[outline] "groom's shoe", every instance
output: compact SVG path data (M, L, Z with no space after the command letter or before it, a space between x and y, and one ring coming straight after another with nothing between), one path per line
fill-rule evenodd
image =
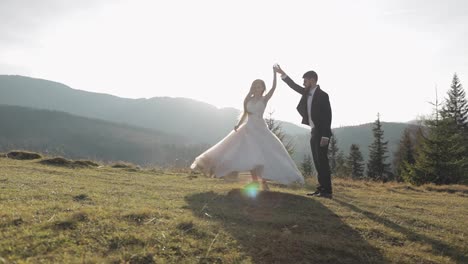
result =
M321 197L325 198L332 199L332 195L331 193L321 192L317 195L315 196L317 197Z
M317 190L314 192L305 194L308 196L316 196L320 195L320 191L318 190Z

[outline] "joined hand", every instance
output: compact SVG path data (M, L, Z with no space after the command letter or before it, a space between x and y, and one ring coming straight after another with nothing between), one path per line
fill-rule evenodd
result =
M280 73L282 75L286 74L285 73L281 68L279 65L280 64L275 64L273 67L275 72Z

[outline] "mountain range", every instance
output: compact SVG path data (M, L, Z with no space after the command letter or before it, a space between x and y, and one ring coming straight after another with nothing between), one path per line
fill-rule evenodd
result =
M156 97L148 99L128 99L106 94L96 93L74 89L63 84L51 81L21 76L0 75L0 150L11 148L27 148L40 151L49 151L72 157L89 157L105 160L126 160L140 164L161 164L181 160L186 164L205 148L223 138L232 128L239 116L240 111L233 108L217 108L209 104L185 98ZM357 126L333 128L340 149L347 153L351 144L359 144L366 159L369 146L373 140L371 122ZM293 157L298 163L305 155L310 153L308 129L291 123L279 121L284 132L296 147ZM402 132L410 124L404 123L390 123L382 122L390 152L395 151Z
M65 85L51 81L20 76L10 76L0 75L0 104L13 105L41 109L60 111L80 116L105 120L117 123L123 123L131 125L185 136L194 143L214 143L232 129L240 112L233 108L226 108L220 109L208 104L185 98L158 97L147 99L134 99L122 98L112 95L96 93L73 89Z

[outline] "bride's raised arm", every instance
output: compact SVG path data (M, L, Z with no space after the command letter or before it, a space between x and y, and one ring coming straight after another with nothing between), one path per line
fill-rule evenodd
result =
M266 101L270 100L270 99L272 96L276 88L277 82L277 73L275 69L275 67L273 67L273 72L274 74L272 87L268 93L267 93L265 97Z

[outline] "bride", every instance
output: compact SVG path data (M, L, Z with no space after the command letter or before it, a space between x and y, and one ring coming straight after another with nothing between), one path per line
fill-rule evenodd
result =
M191 169L198 169L207 175L217 177L223 177L235 172L250 171L254 182L258 184L259 178L262 180L262 187L265 191L269 189L266 180L270 180L285 184L290 184L295 182L304 183L304 179L294 162L281 142L268 128L263 118L263 116L267 103L272 96L276 88L277 76L274 68L274 74L272 89L264 96L263 95L266 89L265 82L259 79L253 81L249 92L244 100L244 110L242 116L232 132L229 133L226 137L197 157L191 166Z

